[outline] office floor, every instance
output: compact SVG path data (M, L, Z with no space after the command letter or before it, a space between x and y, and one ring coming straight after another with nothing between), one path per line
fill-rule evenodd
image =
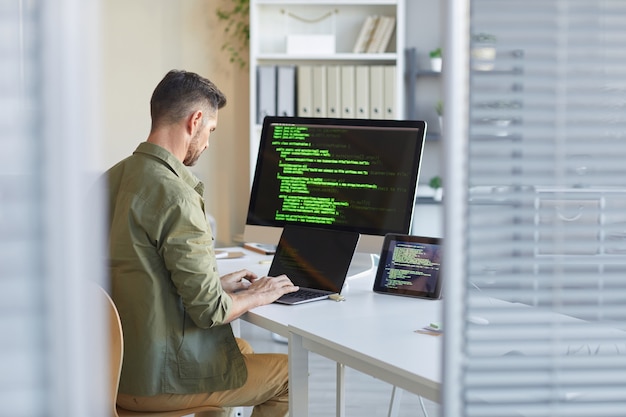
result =
M345 369L346 390L346 417L362 417L387 416L392 386L384 382L349 368ZM325 417L335 415L335 386L336 367L335 363L314 353L310 353L309 360L310 377L309 382L309 417ZM250 342L256 352L274 352L287 353L287 344L274 341L271 333L266 330L240 320L240 327L241 337ZM423 415L419 401L419 397L409 392L403 392L401 399L398 416L422 417ZM439 404L423 399L428 417L437 417L439 412ZM251 408L244 408L244 417L250 417Z

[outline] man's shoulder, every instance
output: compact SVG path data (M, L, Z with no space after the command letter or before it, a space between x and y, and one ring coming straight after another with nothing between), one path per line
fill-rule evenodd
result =
M195 191L193 182L185 172L178 172L168 160L167 155L162 155L158 153L161 149L149 143L142 143L134 153L111 167L106 173L112 198L118 199L120 195L133 196L133 200L138 199L156 207L162 207L191 200L196 201L199 194Z

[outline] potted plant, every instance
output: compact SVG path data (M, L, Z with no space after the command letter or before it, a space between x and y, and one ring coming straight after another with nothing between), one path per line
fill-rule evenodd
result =
M496 36L488 33L479 33L471 35L472 45L471 49L472 69L480 71L488 71L493 70L496 56Z
M434 193L433 198L436 201L441 201L443 196L443 194L442 181L440 176L433 176L429 181L429 187L433 189Z
M442 51L441 47L433 50L432 49L429 53L431 67L432 71L437 72L441 72L442 68Z

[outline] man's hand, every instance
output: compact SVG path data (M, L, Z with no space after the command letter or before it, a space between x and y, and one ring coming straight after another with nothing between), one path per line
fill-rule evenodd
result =
M253 281L257 280L257 275L247 270L241 270L222 276L220 279L222 288L228 293L232 293L247 289Z
M229 293L233 301L228 321L232 321L253 308L272 303L281 296L285 294L297 291L299 287L295 286L286 275L282 275L275 277L266 277L258 278L247 271L240 271L233 274L241 274L241 280L247 279L249 283L245 291L240 291ZM226 290L224 278L227 278L226 281L231 283L235 280L234 286L240 286L246 284L236 283L237 279L228 276L222 277L222 285ZM247 278L246 272L255 278L250 279Z
M257 295L259 298L260 305L268 304L273 302L281 296L285 294L297 291L300 287L295 286L286 275L282 275L275 277L265 277L253 281L246 292Z

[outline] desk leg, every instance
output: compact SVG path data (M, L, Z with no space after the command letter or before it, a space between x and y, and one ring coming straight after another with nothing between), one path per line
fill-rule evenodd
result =
M403 390L394 386L393 386L390 403L388 415L388 417L396 417L398 416L399 408Z
M309 369L308 362L308 352L303 346L302 337L289 332L288 354L289 360L289 407L290 417L308 417L308 373Z
M337 370L336 381L336 417L345 417L345 367L342 363L337 363L336 366Z

